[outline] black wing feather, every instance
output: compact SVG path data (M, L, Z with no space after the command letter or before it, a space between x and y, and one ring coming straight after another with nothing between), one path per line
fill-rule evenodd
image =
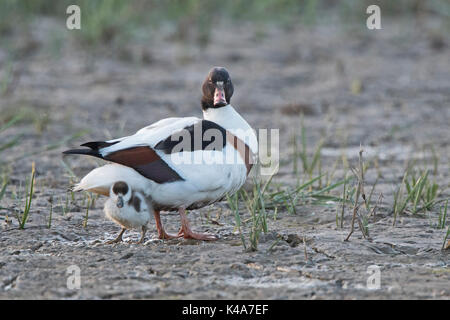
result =
M172 135L159 142L155 145L154 149L163 151L165 154L169 154L180 151L174 148L181 143L184 137L191 140L183 143L183 145L187 148L182 151L193 151L210 149L210 146L214 146L214 150L220 151L226 146L226 130L216 123L208 120L203 120L182 129L187 131L186 135L178 136ZM211 129L218 130L213 133L218 133L218 137L214 134L211 141L204 140L205 132ZM201 143L194 143L198 135L201 139ZM216 139L221 138L220 144L216 143Z
M102 155L96 150L88 149L72 149L70 150L64 151L63 154L68 154L87 155L92 156L103 159Z
M103 148L108 147L117 143L121 141L110 142L102 141L91 141L93 142L88 142L81 145L82 146L87 147L94 150L98 150Z

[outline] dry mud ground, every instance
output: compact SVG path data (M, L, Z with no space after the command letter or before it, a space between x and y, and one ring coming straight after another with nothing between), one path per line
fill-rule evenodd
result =
M166 33L154 34L150 44L127 45L112 52L85 50L67 40L53 36L51 31L62 27L55 22L45 20L31 29L26 37L16 38L9 44L13 51L13 80L0 101L2 116L6 117L20 109L29 110L29 117L1 134L3 141L22 132L21 143L0 155L10 171L10 182L0 210L0 299L94 298L217 299L306 299L403 298L449 299L450 293L449 250L441 251L445 231L436 228L439 206L425 214L400 216L396 227L392 227L393 190L401 182L407 159L415 159L417 167L433 169L431 144L438 156L438 173L431 176L440 186L440 200L448 197L449 176L450 96L450 34L434 26L432 21L385 21L381 31L325 27L255 30L248 26L229 26L214 31L208 46L202 49L193 42L177 42ZM101 209L105 198L99 198L89 213L87 229L82 226L85 213L82 194L77 194L63 215L70 179L61 161L61 151L87 141L122 136L164 117L191 115L200 116L200 85L212 65L225 65L230 71L236 88L232 103L255 128L280 128L280 170L274 180L284 185L294 185L291 138L300 135L298 112L304 112L310 154L322 135L327 135L322 154L322 170L331 172L335 161L345 155L350 164L355 165L360 142L364 145L369 166L366 177L367 189L374 184L378 173L381 177L374 192L374 200L382 191L384 199L375 217L370 220L370 240L365 240L357 229L349 242L342 242L349 230L351 212L347 209L344 230L336 228L335 217L339 204L315 205L299 202L294 215L280 207L276 221L269 212L269 232L261 237L258 252L244 252L235 227L234 217L225 202L189 213L194 229L218 233L221 239L213 243L181 240L158 241L153 223L144 245L127 244L106 245L102 242L116 235L120 228L105 219ZM15 199L29 174L32 160L37 164L36 192L26 230L19 230L13 211L24 203ZM71 156L65 160L79 178L100 164L97 160ZM382 288L370 291L366 285L369 265L380 266ZM77 265L81 272L81 289L67 289L67 267ZM177 213L163 215L163 222L172 233L179 227ZM6 76L7 50L0 48L1 75ZM50 195L54 198L52 227L47 228ZM90 132L64 143L66 138L85 128ZM342 177L344 172L339 161L334 179ZM138 239L138 232L127 232L125 240ZM63 141L62 146L43 152L44 147ZM242 204L242 219L250 217ZM24 159L21 155L39 152ZM247 237L249 225L244 228Z

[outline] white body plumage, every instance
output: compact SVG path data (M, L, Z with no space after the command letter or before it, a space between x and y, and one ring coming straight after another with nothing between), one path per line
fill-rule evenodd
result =
M180 176L183 180L164 183L157 183L143 176L133 169L119 164L109 164L93 170L75 187L75 191L85 190L107 195L112 184L117 181L126 181L134 190L142 192L146 196L151 198L156 209L174 209L181 206L194 208L213 203L223 198L227 193L231 194L237 191L245 182L247 175L247 169L243 158L228 140L222 151L208 150L198 150L179 153L175 159L173 154L166 154L160 150L155 150L164 162ZM113 140L107 142L119 142L99 150L102 156L126 149L139 146L147 146L154 148L157 143L179 131L202 120L194 117L185 118L169 118L161 120L140 130L134 135ZM214 122L233 134L246 143L252 152L257 155L258 147L256 135L249 125L235 110L230 104L221 108L204 110L204 119ZM180 156L200 160L194 163L179 162ZM230 153L234 160L230 163Z

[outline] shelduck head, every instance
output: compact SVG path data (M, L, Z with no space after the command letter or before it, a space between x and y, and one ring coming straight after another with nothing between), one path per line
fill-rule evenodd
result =
M118 208L122 208L124 205L124 203L128 203L128 201L130 201L132 193L130 188L127 183L122 181L119 181L114 183L111 187L110 193L110 197L114 203L115 203Z
M234 88L230 76L228 72L225 68L221 67L213 67L209 72L202 86L203 95L202 100L202 106L203 110L210 108L219 108L225 106L229 104L234 91Z

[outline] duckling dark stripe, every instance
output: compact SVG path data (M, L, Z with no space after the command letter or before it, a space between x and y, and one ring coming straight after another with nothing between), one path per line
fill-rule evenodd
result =
M154 150L148 147L143 146L139 147L135 147L118 151L107 155L103 159L127 166L132 168L145 177L158 183L164 183L182 180L184 179L178 175L178 173L168 166L166 162L164 162Z
M129 205L133 205L134 208L136 212L140 212L141 201L140 198L137 197L136 194L133 193L133 194L129 201Z

